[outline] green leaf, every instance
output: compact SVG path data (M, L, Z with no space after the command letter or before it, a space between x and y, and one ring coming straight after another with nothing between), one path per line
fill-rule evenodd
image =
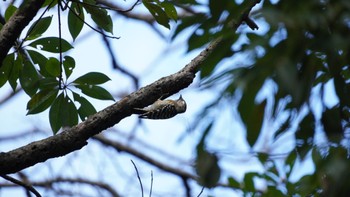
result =
M247 137L248 143L252 146L253 146L257 139L259 135L262 125L264 118L266 102L266 100L259 104L255 104L255 98L256 92L255 92L251 90L246 90L243 95L240 101L238 108L241 117L243 122L246 127L247 133Z
M5 14L4 16L6 23L18 8L12 4L10 4L7 8L5 12Z
M75 40L80 33L83 27L84 23L83 23L85 16L84 17L84 12L80 5L75 2L72 2L71 7L71 8L68 13L68 25L69 31L73 39L74 42Z
M59 82L56 77L46 77L39 80L39 87L41 90L48 89L57 89L59 85Z
M342 138L343 132L343 128L342 124L341 111L339 108L339 106L335 106L332 108L327 108L322 114L321 122L322 122L324 130L329 139L334 142L340 142L338 141Z
M58 4L58 0L45 0L44 5L43 3L42 8L44 8L50 5L49 9L50 8L51 8L57 5Z
M178 19L178 15L174 5L171 3L164 1L165 2L161 2L160 4L164 9L165 12L167 16L175 21Z
M78 112L81 120L83 121L91 115L96 113L97 112L93 105L85 98L76 93L73 92L73 97L75 101L80 103L80 107L78 108Z
M34 66L30 61L25 61L24 64L24 66L20 74L20 78L19 79L22 87L25 92L30 96L34 95L37 91L39 86L39 81L38 83L39 77L37 71Z
M96 2L91 0L84 0L84 4L85 3L83 6L86 10L91 16L92 19L99 27L108 32L113 33L113 23L111 17L106 10L106 9L99 8L95 6L90 6L96 4ZM91 5L88 5L89 4Z
M40 53L36 52L38 51L31 50L27 50L28 53L32 60L34 64L38 64L40 68L40 71L39 69L40 74L44 76L45 77L49 77L51 76L49 72L47 72L46 68L46 64L48 60L45 56Z
M50 17L44 17L40 19L34 23L32 25L29 29L27 33L26 40L31 40L35 39L39 37L48 29L50 25L52 20L52 16L48 16Z
M16 90L17 86L17 81L19 77L19 75L23 67L23 59L21 55L18 55L14 63L10 69L9 76L8 80L14 92Z
M14 53L10 53L12 54L8 54L2 63L2 66L0 68L0 87L2 87L7 81L8 80L11 69L13 67L14 63Z
M102 100L114 100L113 96L105 89L99 86L91 85L78 85L74 86L82 90L82 93L93 98L99 99Z
M62 109L62 104L64 101L64 93L62 92L53 102L49 112L49 118L50 124L54 134L56 134L63 125L62 124L62 113L61 115Z
M62 49L61 47L61 51L59 47L60 45L60 38L54 37L44 37L46 38L41 38L30 43L29 46L40 49L46 51L54 53L66 52L71 49L74 47L64 39L61 39Z
M73 83L81 85L88 85L86 84L93 85L102 84L112 79L109 78L109 77L102 73L96 72L90 72L80 77L73 81Z
M240 183L232 177L229 177L228 179L228 183L229 187L236 188L240 188Z
M61 112L62 116L61 115L62 121L62 126L72 127L78 123L78 112L72 100L67 96L66 96L62 104Z
M169 19L165 11L159 6L150 2L146 1L142 1L142 2L149 11L153 16L158 23L163 26L169 29L170 29L169 20Z
M208 17L204 14L200 14L201 13L191 16L181 18L181 23L178 25L177 25L173 35L172 34L172 39L176 39L174 38L181 32L187 28L193 27L195 25L200 24L208 20Z
M60 76L60 64L59 60L55 59L57 58L50 57L48 61L47 61L45 66L46 70L51 76L56 77Z
M36 114L41 112L45 110L52 104L56 97L58 93L58 89L47 89L40 91L34 95L33 96L27 104L27 108L28 112L27 115L32 114Z
M196 168L197 175L199 176L198 181L199 184L205 187L211 188L216 186L219 180L221 173L220 166L219 168L218 161L218 157L214 154L209 153L205 150L202 150L197 153L196 164L195 168Z
M253 178L257 176L260 176L255 172L248 172L250 173L246 173L243 180L244 186L244 190L247 191L255 191L254 180Z
M233 53L232 50L233 41L234 43L238 37L232 36L234 37L228 37L222 40L224 41L220 42L220 47L219 47L211 53L208 56L201 66L201 70L200 75L201 79L205 78L211 74L214 70L220 61L221 62L224 58L229 57L231 57ZM193 45L191 47L190 45L188 50L190 50L195 49Z
M225 9L226 5L226 1L221 2L219 3L215 0L209 0L209 5L211 17L216 21L219 20L220 17L222 13Z
M73 70L75 67L75 60L70 56L65 56L64 58L63 65L66 77L68 79L73 71Z
M52 105L50 109L49 116L50 124L54 134L56 134L58 130L62 127L66 126L70 127L76 125L78 122L78 112L73 102L69 97L64 95L64 93L61 93L55 100Z

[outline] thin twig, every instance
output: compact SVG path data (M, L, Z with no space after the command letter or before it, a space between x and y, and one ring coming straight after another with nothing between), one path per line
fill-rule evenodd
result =
M203 186L200 192L197 196L197 197L201 197L200 196L203 192L205 187Z
M60 8L61 10L61 3L59 3L57 7L58 21L58 26L59 42L59 60L60 66L59 83L59 89L63 89L63 84L62 86L63 80L63 65L62 58L63 60L62 55L62 40L61 17Z
M19 185L23 187L28 191L32 192L36 197L41 197L40 193L33 187L32 186L21 181L7 175L1 175L1 177L17 185Z
M143 187L141 179L139 175L138 169L137 168L134 162L133 161L132 159L131 161L134 167L137 174L138 179L140 184L142 195L142 197L144 197Z
M149 197L153 196L152 195L153 183L153 171L151 171L151 183Z
M67 2L65 2L67 6L68 9L81 21L91 29L100 34L106 37L114 39L120 39L120 37L106 35L103 31L101 31L96 28L95 28L91 25L81 18L80 17L71 7L67 5Z
M188 183L188 177L181 177L183 181L184 186L186 193L186 197L191 197L191 190Z
M140 0L137 0L131 7L125 10L114 8L110 6L100 6L92 4L91 4L84 2L80 2L78 3L84 4L95 7L103 9L111 10L119 12L128 12L132 11L135 7L135 6L139 4ZM96 0L96 4L102 4L104 5L108 3L108 2L101 0Z
M111 46L109 40L103 35L102 34L102 38L105 43L105 45L110 55L112 62L113 68L118 70L124 74L128 76L132 79L134 86L135 89L138 89L139 87L139 81L137 77L129 71L119 65L117 61Z
M16 49L17 50L21 48L24 42L30 34L35 28L36 26L40 21L44 15L49 9L54 1L55 0L52 0L50 3L45 9L41 15L40 15L38 20L34 22L32 26L34 28L29 29L25 37L21 42Z

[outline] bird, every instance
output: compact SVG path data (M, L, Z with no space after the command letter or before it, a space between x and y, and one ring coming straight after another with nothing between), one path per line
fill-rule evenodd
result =
M177 115L177 114L184 113L186 110L187 106L185 101L182 97L182 95L180 95L179 99L175 100L168 99L166 100L161 100L159 99L149 106L144 108L134 108L136 114L139 114L139 118L146 119L168 119L173 117Z

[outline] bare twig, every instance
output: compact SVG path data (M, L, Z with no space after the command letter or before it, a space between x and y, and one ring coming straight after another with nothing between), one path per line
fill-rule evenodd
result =
M70 6L68 6L67 2L66 4L67 8L72 12L70 13L73 13L78 19L79 20L81 21L91 29L96 32L104 36L105 37L115 39L119 39L120 37L106 35L104 32L96 28L95 28L84 20L73 10L72 9Z
M137 168L134 162L133 161L132 159L131 161L135 169L139 183L140 184L141 192L142 195L140 196L144 197L143 187L141 179Z
M37 187L42 187L46 189L51 188L55 189L54 185L58 183L63 183L80 184L84 184L97 187L109 192L110 196L116 197L120 196L116 190L110 185L106 183L99 181L95 181L86 179L78 178L70 178L56 177L56 178L40 181L33 181L32 180L31 185ZM0 186L1 188L10 187L18 187L18 185L13 184L1 183Z
M111 140L100 135L96 136L94 136L94 139L98 140L99 142L114 148L115 149L120 152L126 152L135 156L144 161L148 162L148 163L158 167L160 169L170 173L175 174L181 177L185 177L196 180L196 176L181 169L175 168L168 165L164 163L160 162L146 154L143 153L138 150L133 148L130 146L125 145L119 142Z
M191 189L188 183L188 178L186 177L182 177L181 176L182 180L186 193L186 197L191 197Z
M117 61L114 53L111 47L110 42L103 34L102 37L102 38L105 43L106 49L107 47L108 52L110 55L112 62L113 68L118 70L124 74L131 78L134 84L134 88L137 89L139 88L139 81L137 77L129 71L119 65Z
M26 190L31 192L37 197L41 197L40 193L33 187L30 185L14 178L10 176L6 175L1 175L1 177L15 184L25 188Z
M12 99L12 98L23 90L22 88L19 88L14 91L12 91L6 96L0 100L0 105L1 105Z
M205 187L202 187L202 188L200 192L197 196L198 197L200 197L203 192Z
M153 171L151 171L151 183L149 197L153 196L152 195L153 183Z

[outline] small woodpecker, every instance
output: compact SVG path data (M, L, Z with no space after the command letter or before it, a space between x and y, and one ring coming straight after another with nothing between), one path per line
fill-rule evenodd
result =
M140 114L138 118L153 119L166 119L171 118L180 113L184 113L186 110L186 103L182 96L180 95L179 99L175 100L161 100L159 99L151 105L147 107L143 108L135 108L136 112L134 113Z

